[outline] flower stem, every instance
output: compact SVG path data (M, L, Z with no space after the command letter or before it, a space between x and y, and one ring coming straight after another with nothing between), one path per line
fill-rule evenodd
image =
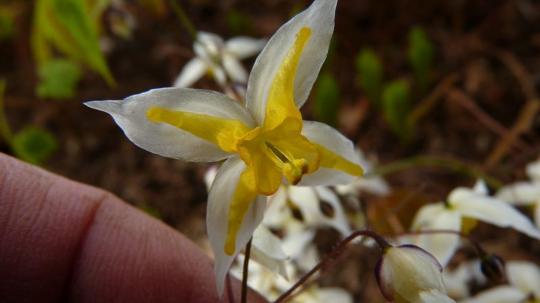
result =
M496 189L501 187L502 185L501 181L484 173L481 169L469 164L456 159L436 156L417 156L413 157L407 158L378 167L371 173L365 176L374 175L380 175L382 176L415 167L423 166L432 167L439 167L446 168L455 172L472 177L483 179L490 186Z
M326 267L333 261L342 254L348 244L356 238L360 236L364 236L372 238L378 245L381 249L383 251L392 246L383 238L383 237L372 231L368 230L359 230L352 233L347 237L339 242L336 246L327 256L308 272L303 276L290 288L274 301L274 303L278 303L283 302L297 290L298 288L306 283L308 279L320 270Z
M246 303L247 301L247 293L248 285L247 287L249 268L249 262L251 250L252 239L250 239L246 245L245 250L245 255L243 267L242 285L241 292L241 303Z
M193 40L194 41L195 41L197 36L197 32L195 27L188 17L185 11L181 5L175 0L169 0L169 2L174 12L177 16L179 20L182 25L188 32Z
M7 118L4 111L4 98L3 100L6 84L4 80L0 80L0 137L3 138L8 145L11 145L12 141L13 135L8 123Z

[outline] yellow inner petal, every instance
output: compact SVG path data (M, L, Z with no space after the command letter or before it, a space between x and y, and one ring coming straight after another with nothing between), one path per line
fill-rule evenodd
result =
M319 150L321 157L320 166L322 167L329 168L342 171L350 175L357 176L361 176L363 173L363 169L358 165L346 159L326 148L320 145L316 144L318 150Z
M227 255L233 255L236 249L237 236L246 215L246 214L254 200L256 199L257 193L255 189L253 171L248 168L241 175L238 184L231 201L228 216L228 224L226 237L225 241L224 250Z
M172 110L160 107L150 107L147 112L147 117L150 121L158 123L165 123L187 131L194 135L217 145L223 150L227 152L232 152L236 151L236 145L239 139L244 136L249 132L249 128L240 121L231 119L220 118L213 116L202 114L180 111Z
M305 46L311 36L311 28L304 27L299 30L294 44L288 52L275 75L270 88L267 99L264 126L265 129L272 129L280 125L285 119L290 118L297 120L302 121L302 117L294 99L294 84L298 65Z

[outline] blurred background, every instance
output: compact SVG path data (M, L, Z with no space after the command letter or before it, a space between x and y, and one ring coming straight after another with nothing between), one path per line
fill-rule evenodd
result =
M338 5L335 32L329 56L303 113L307 118L326 122L335 126L356 143L375 164L374 174L385 177L393 190L383 197L363 193L364 212L372 228L386 235L406 231L417 209L427 202L441 201L457 185L471 186L477 178L484 178L492 190L512 180L525 179L524 166L538 157L540 150L539 88L540 78L540 2L532 0L474 0L431 1L413 0L362 1L341 0ZM207 166L162 158L145 152L129 142L109 116L82 106L83 101L123 98L152 88L171 86L182 68L194 55L189 27L218 34L225 39L237 36L268 38L280 25L307 6L311 1L116 0L0 0L0 150L69 178L106 189L184 233L203 247L207 247L205 227L206 188L203 181ZM343 287L358 300L382 301L371 273L374 255L362 248L354 248L319 280L321 284ZM481 228L473 235L488 247L504 256L540 261L540 245L508 231ZM314 242L322 255L335 244L336 230L320 229ZM194 87L221 90L210 77L203 77ZM249 71L254 58L242 62ZM468 257L466 250L457 260Z

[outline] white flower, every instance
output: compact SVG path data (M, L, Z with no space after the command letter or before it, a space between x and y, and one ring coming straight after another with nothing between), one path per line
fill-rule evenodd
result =
M335 185L351 182L362 173L352 142L331 127L321 123L303 120L299 108L306 100L327 54L334 25L336 0L315 0L311 6L281 27L270 40L256 60L248 80L245 108L225 95L211 91L179 88L163 88L132 96L122 101L96 101L84 103L90 107L109 113L131 141L143 149L167 157L202 162L212 162L226 160L219 169L209 194L206 223L210 242L214 251L216 277L218 292L222 293L225 276L235 256L246 244L261 221L266 207L266 197L275 193L283 182L308 186L321 185Z
M246 83L248 78L247 73L241 64L239 60L254 56L262 50L266 43L266 39L255 39L248 37L236 37L224 42L222 38L215 34L206 32L198 32L193 47L196 57L188 62L184 67L174 83L174 87L180 87L184 88L190 86L206 74L210 74L218 83L222 85L226 84L228 78L235 82L242 83Z
M540 160L537 161L529 164L526 169L527 174L530 178L530 182L523 181L514 183L503 187L497 192L496 197L500 199L517 205L534 206L534 217L537 226L540 226Z
M342 195L348 195L357 196L359 192L367 192L379 196L387 196L390 192L390 187L386 181L382 177L378 176L369 176L373 169L373 162L369 161L360 148L355 148L359 158L360 164L364 169L366 175L357 179L356 181L349 184L336 186L336 191Z
M472 298L460 302L464 303L504 303L529 302L534 303L540 301L540 268L536 265L534 263L522 261L511 261L506 264L506 272L509 283L509 285L496 287L482 292ZM530 297L533 301L527 301Z
M536 239L540 239L540 231L531 223L529 219L514 208L503 201L486 195L485 189L481 186L476 186L475 190L464 188L458 188L453 190L448 197L446 204L442 202L427 205L421 208L416 215L412 225L412 231L433 230L451 230L461 232L465 218L477 220L505 228L512 228L529 236ZM425 234L413 237L413 243L425 249L435 256L443 266L446 266L456 251L461 240L458 235L439 233L441 234Z
M416 303L432 303L455 302L447 296L443 280L442 267L434 257L427 252L420 248L412 245L404 245L400 246L387 248L377 266L376 273L379 286L384 297L390 302L403 303L409 302Z
M445 270L443 274L447 292L451 297L456 299L465 298L470 296L470 292L469 287L470 283L473 282L479 285L484 285L487 280L481 271L481 262L477 259L472 261L462 262L458 267L453 270Z

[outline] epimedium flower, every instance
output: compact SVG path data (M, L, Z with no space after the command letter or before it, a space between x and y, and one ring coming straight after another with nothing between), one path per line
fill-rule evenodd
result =
M223 94L210 91L180 88L166 88L156 89L118 101L96 101L84 103L89 107L109 113L131 141L143 149L162 156L192 161L207 162L226 160L219 169L209 194L207 213L207 230L215 258L215 267L218 292L222 293L224 280L235 255L243 248L262 219L266 206L266 197L275 193L283 182L301 185L333 185L351 182L362 173L352 142L331 127L321 123L303 120L299 109L305 102L327 54L334 25L334 17L337 0L315 0L312 5L285 24L273 35L255 62L247 84L245 107Z
M505 228L511 228L538 240L540 239L540 231L531 222L528 218L506 202L487 195L487 190L482 182L478 182L474 189L460 187L453 190L449 195L446 201L426 205L419 210L414 219L411 229L415 231L430 230L450 230L458 232L467 232L467 225L473 224L477 220ZM414 243L433 254L443 266L447 265L460 244L460 239L457 235L441 233L426 234L410 237Z
M196 57L190 60L184 67L174 82L174 86L184 88L190 86L206 74L211 75L219 84L224 85L230 79L235 82L242 83L246 83L248 78L248 74L240 62L240 60L254 56L262 50L266 43L266 39L256 39L248 37L235 37L225 42L221 37L215 34L207 32L198 32L193 47Z
M442 274L443 268L433 256L424 250L414 245L402 245L385 248L382 258L377 265L376 272L377 281L383 295L389 302L404 303L431 303L456 302L447 296Z

